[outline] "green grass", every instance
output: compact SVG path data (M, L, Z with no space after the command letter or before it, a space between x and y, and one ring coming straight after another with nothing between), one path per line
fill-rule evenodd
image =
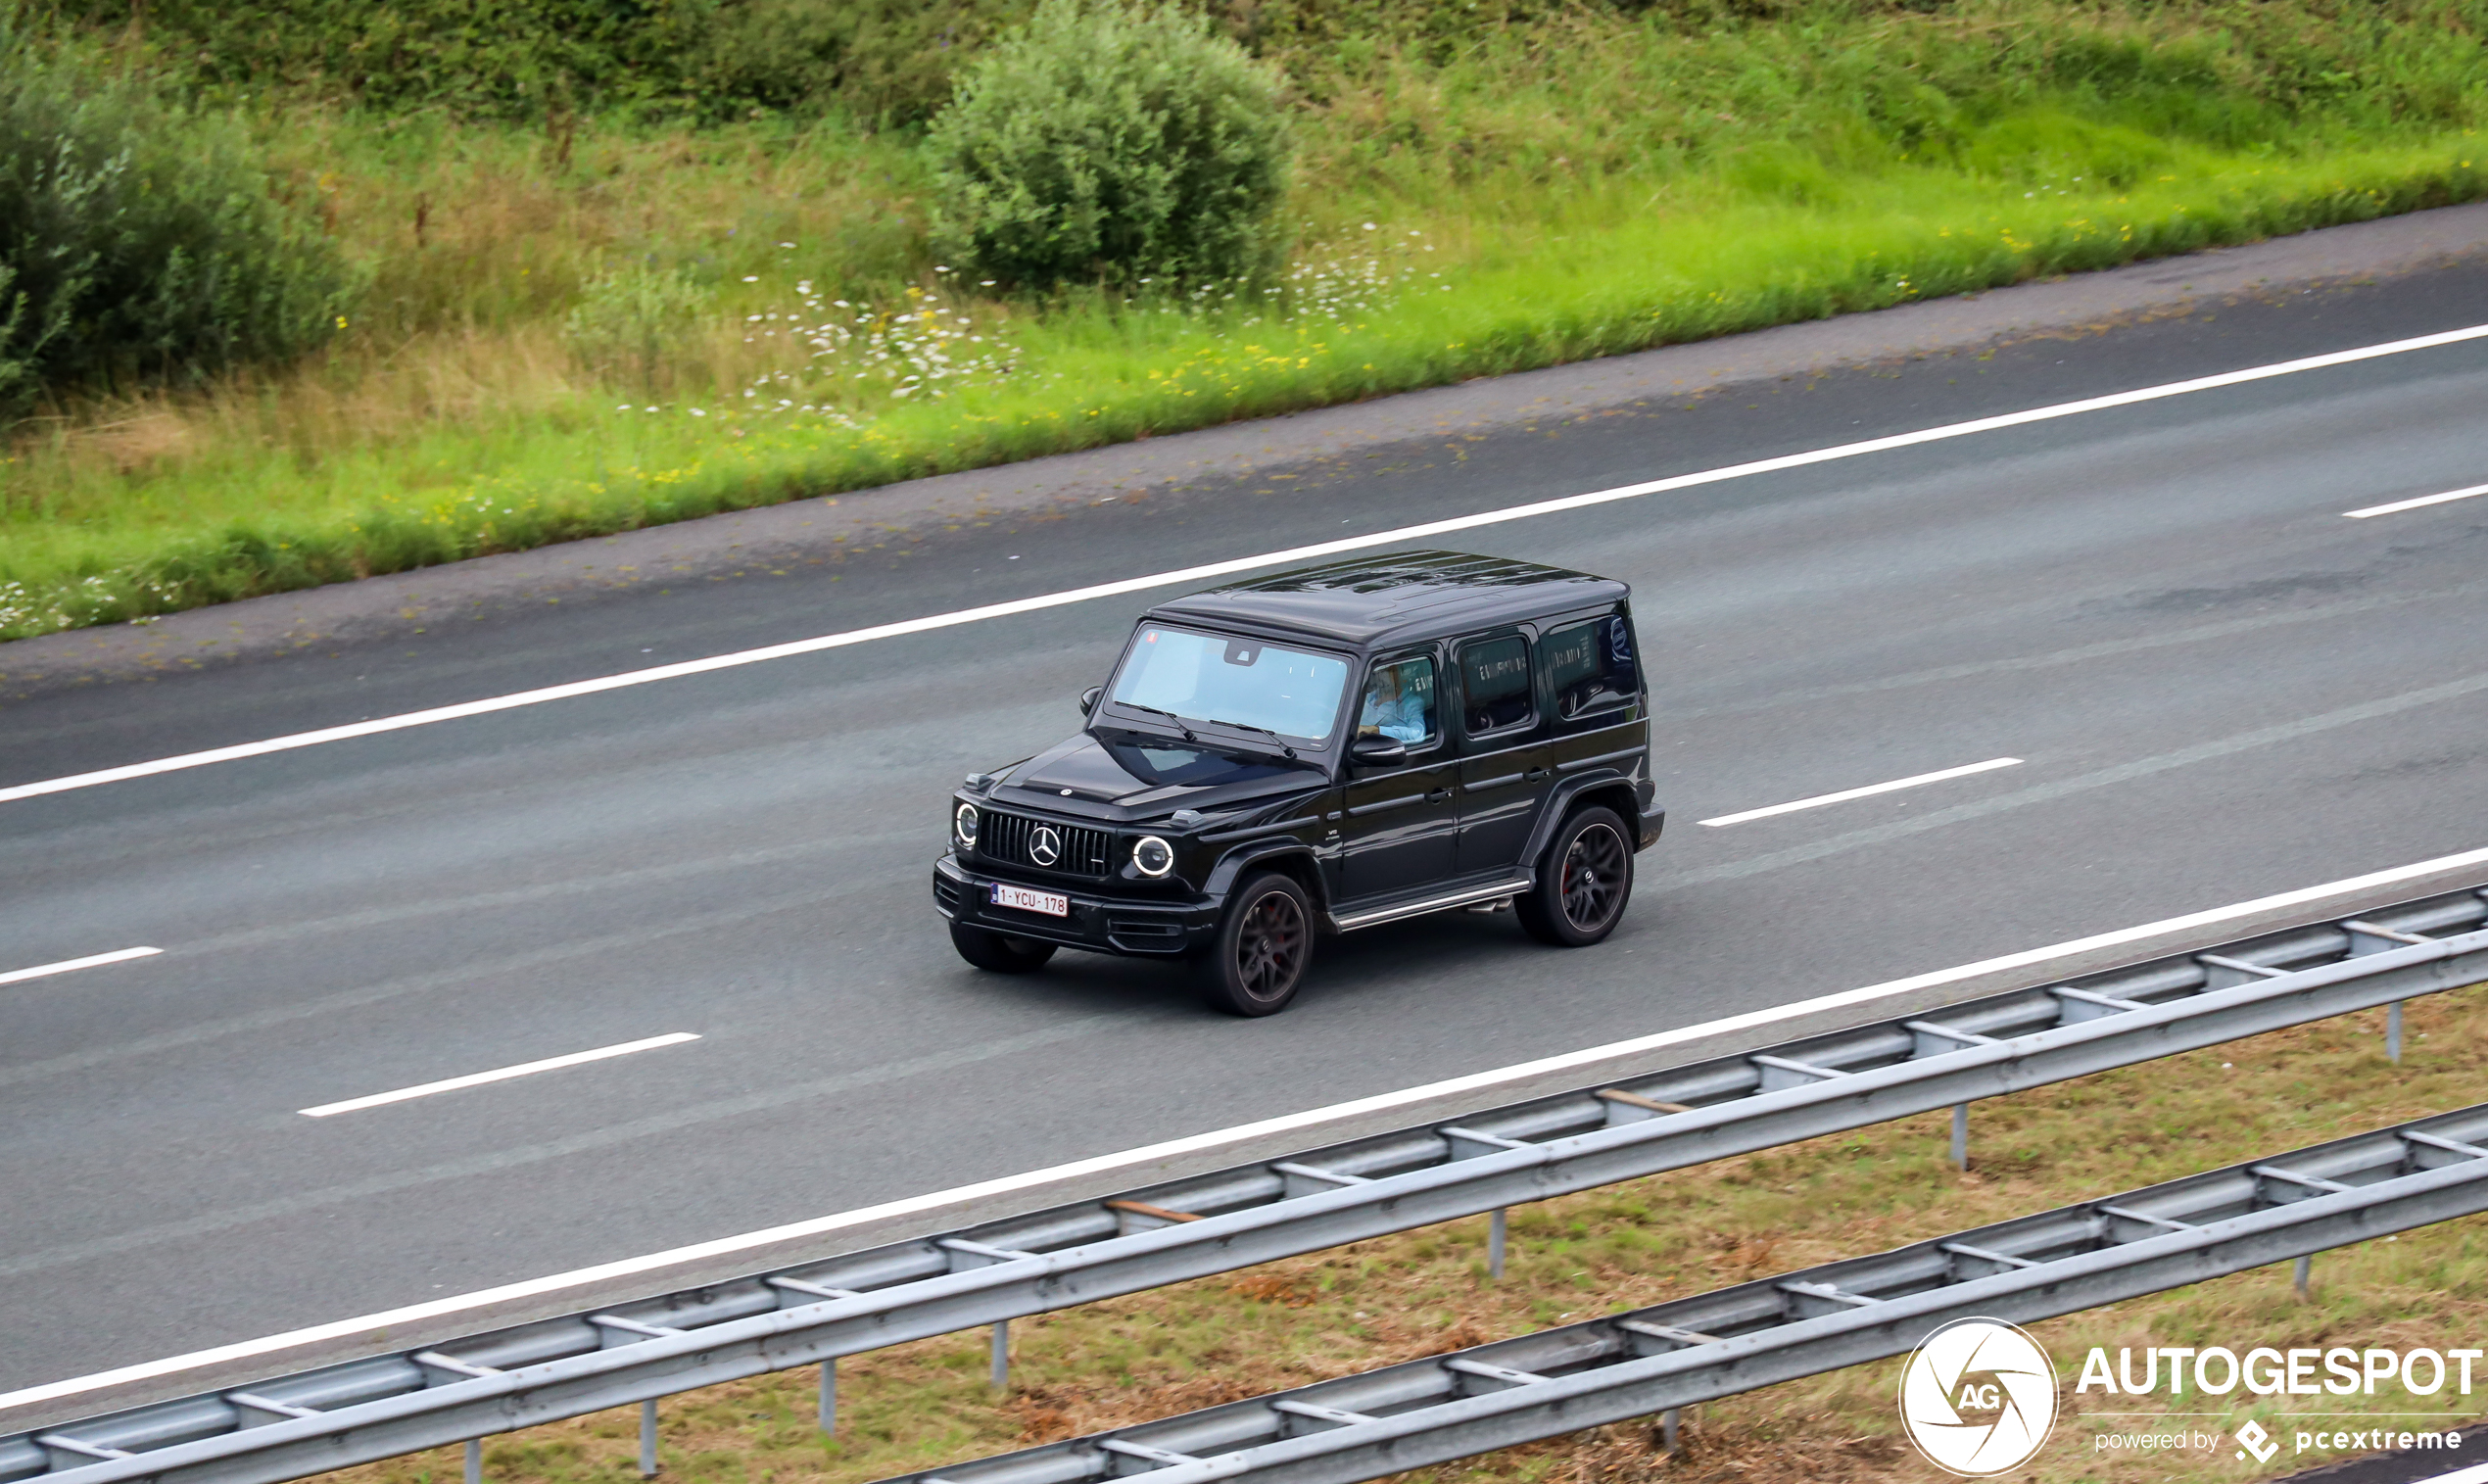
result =
M983 1330L877 1351L840 1364L841 1435L825 1441L811 1425L813 1371L784 1372L688 1394L663 1404L662 1476L694 1484L852 1484L1143 1420L1856 1256L2457 1108L2477 1100L2488 1069L2488 990L2475 988L2412 1003L2404 1066L2383 1060L2380 1012L2346 1018L1976 1105L1969 1173L1947 1166L1948 1115L1919 1117L1514 1210L1507 1278L1486 1278L1480 1218L1013 1322L1013 1390L987 1391ZM2226 1398L2230 1404L2077 1396L2072 1390L2089 1346L2211 1345L2435 1347L2470 1345L2488 1318L2488 1219L2473 1217L2319 1255L2305 1299L2281 1264L2033 1325L2059 1366L2063 1420L2032 1472L2048 1480L2242 1479L2275 1473L2213 1456L2094 1456L2095 1434L2185 1425L2235 1428L2251 1415L2285 1438L2298 1412L2427 1410L2443 1419L2398 1419L2397 1428L2462 1426L2481 1415L2483 1395ZM1695 1409L1685 1456L1668 1460L1645 1424L1620 1424L1419 1472L1426 1484L1531 1484L1544 1480L1938 1480L1898 1438L1897 1358L1776 1386ZM530 1429L486 1445L493 1484L617 1484L636 1477L636 1409ZM447 1484L458 1466L456 1450L442 1450L338 1474L339 1484ZM2226 1419L2097 1416L2127 1407L2225 1412Z
M1302 139L1295 277L1278 290L999 300L926 258L919 167L908 135L775 120L699 130L593 123L574 132L366 116L301 102L257 116L281 173L330 203L339 235L376 264L377 288L344 343L310 364L191 391L65 397L9 448L0 497L0 638L115 620L1895 303L2488 196L2481 0L2337 8L2312 0L2080 6L2000 0L1936 14L1836 0L1800 0L1758 22L1728 13L1566 11L1469 32L1341 24L1272 44L1296 83ZM1009 368L949 379L932 402L850 344L819 359L782 332L835 318L930 366L926 308L939 308L943 354ZM569 332L651 281L691 308L616 340Z

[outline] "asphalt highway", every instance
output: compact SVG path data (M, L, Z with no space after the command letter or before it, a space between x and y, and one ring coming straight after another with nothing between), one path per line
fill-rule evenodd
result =
M1150 966L1067 955L1025 981L980 976L953 956L929 898L950 785L1060 739L1149 595L1101 599L292 752L0 805L0 972L146 944L162 954L0 986L0 1390L1092 1155L2488 844L2488 496L2354 520L2343 512L2488 482L2488 342L2474 342L1484 528L1445 543L1627 578L1656 691L1666 838L1648 855L1625 928L1596 950L1540 948L1505 915L1452 914L1336 939L1289 1013L1252 1024L1211 1014ZM2488 272L2474 267L1966 358L1822 377L1472 438L962 529L778 576L450 627L419 639L29 700L0 711L0 787L1082 585L2488 321ZM319 1118L298 1111L677 1032L697 1039ZM2017 764L1716 828L1698 821L2009 756Z

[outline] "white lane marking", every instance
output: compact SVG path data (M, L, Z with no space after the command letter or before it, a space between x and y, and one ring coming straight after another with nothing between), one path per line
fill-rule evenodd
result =
M320 1118L457 1090L700 1039L696 1033L676 1032L545 1059L298 1110L304 1117Z
M1777 472L2488 338L2487 324L1952 424L1232 559L1224 560L683 662L0 789L0 803L333 742L883 640L1344 553L1756 475Z
M2345 518L2368 518L2463 500L2488 494L2488 483L2429 496L2422 497L2343 512Z
M1977 763L1923 774L1699 821L1702 826L1719 827L1794 812L2019 765L2024 760L2011 757L2000 757Z
M1932 987L2312 903L2488 862L2486 847L1737 1016L1039 1170L649 1254L0 1394L1 1411L351 1336L377 1338L399 1326L919 1213L941 1210L1095 1173L1160 1165L1168 1159L1455 1095L1470 1094L1624 1055L1668 1047L1724 1032L1759 1028L1827 1010L1854 1007Z
M161 954L164 950L150 946L138 946L80 958L0 973L0 984L7 984Z

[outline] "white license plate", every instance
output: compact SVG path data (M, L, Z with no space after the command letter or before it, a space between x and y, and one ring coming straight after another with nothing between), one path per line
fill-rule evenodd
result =
M1068 898L1061 894L1035 890L1005 884L996 884L991 886L991 903L996 906L1007 907L1058 917L1067 917L1069 909Z

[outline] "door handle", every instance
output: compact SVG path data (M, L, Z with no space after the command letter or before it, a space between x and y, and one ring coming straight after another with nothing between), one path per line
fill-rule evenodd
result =
M1525 775L1525 781L1533 783L1544 780L1552 776L1552 770L1542 766L1529 768Z
M1426 803L1439 803L1446 800L1450 797L1450 789L1438 789L1429 791L1425 796Z

